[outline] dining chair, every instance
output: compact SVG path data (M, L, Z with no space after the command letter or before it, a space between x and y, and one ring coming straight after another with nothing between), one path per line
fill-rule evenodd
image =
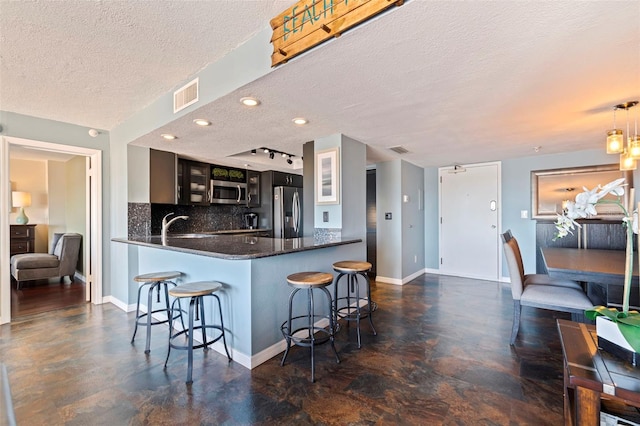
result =
M571 313L574 321L584 322L584 311L593 307L593 303L581 289L569 287L545 284L539 284L535 282L525 283L524 274L521 261L516 250L517 246L513 238L507 239L503 233L503 246L511 281L511 288L514 306L512 332L509 344L514 345L519 329L522 306L527 306L542 309Z
M543 285L548 285L578 289L582 291L583 287L579 282L571 280L553 278L547 274L524 274L524 266L519 246L517 241L510 230L506 230L501 236L503 243L507 243L511 245L514 251L519 270L521 275L521 279L525 286L530 284Z

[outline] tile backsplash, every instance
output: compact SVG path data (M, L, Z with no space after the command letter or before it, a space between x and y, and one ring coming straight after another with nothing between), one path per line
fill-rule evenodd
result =
M195 206L137 203L129 203L128 231L129 237L138 236L159 235L161 231L162 218L169 213L175 213L172 217L184 215L189 216L189 220L177 220L171 226L170 233L192 233L225 230L241 229L244 227L243 214L252 211L244 206L225 205Z

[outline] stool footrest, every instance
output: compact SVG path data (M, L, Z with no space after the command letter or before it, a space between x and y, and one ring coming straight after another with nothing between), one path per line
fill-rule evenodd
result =
M167 314L167 319L161 320L153 320L152 318L151 325L155 325L168 323L170 319L169 316L169 311L168 313L166 309L156 309L151 312L152 315L158 313L163 313ZM146 316L147 318L148 313L141 313L136 317L136 321L138 325L147 325ZM180 317L178 315L173 317L174 320ZM143 321L141 319L146 319Z
M291 331L288 328L288 320L282 324L281 329L284 339L290 339L295 345L308 347L312 345L317 345L328 342L333 336L335 331L333 332L327 328L318 326L306 327L300 327ZM292 320L306 317L301 316L292 318ZM313 341L310 336L311 332L314 336ZM316 333L321 334L316 337Z
M219 333L214 339L210 339L208 335L206 341L200 344L192 346L192 349L197 349L207 347L221 339L223 336L223 332L222 328L218 325L208 325L204 326L194 326L193 331L194 333L199 330L203 330L216 329ZM173 342L181 336L185 336L187 339L189 330L186 329L175 333L171 335L169 340L169 344L172 348L180 350L188 350L190 346L186 345L180 345ZM195 333L194 338L195 340Z
M348 305L350 306L345 306L336 310L336 314L338 319L345 319L349 321L353 320L357 320L358 314L357 306L353 305ZM365 318L377 310L378 306L376 302L372 301L360 306L360 310L359 314L360 318ZM346 297L336 299L336 301L345 300L349 299L350 301L354 301L354 297L347 298ZM360 299L365 301L368 299L362 298Z

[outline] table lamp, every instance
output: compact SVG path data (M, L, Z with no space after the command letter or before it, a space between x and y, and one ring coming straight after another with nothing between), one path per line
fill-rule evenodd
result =
M31 194L27 192L13 191L12 194L12 206L21 208L18 215L16 218L16 223L22 225L27 224L29 220L24 211L24 207L27 207L31 205Z

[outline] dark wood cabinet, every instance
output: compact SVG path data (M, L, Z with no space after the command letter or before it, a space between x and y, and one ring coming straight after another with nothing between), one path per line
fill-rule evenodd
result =
M179 204L196 205L209 205L209 184L210 166L208 163L204 163L183 159L178 159L178 167L177 171L179 194L178 200Z
M35 230L36 224L32 225L10 225L10 255L12 256L16 254L31 253L35 253Z
M273 186L289 186L301 188L303 187L303 176L301 175L294 174L275 171L271 171L272 175Z
M261 204L260 191L261 177L260 179L261 174L259 172L247 170L247 206L252 207L259 207Z
M150 202L164 204L177 204L182 188L180 182L177 182L177 176L181 176L177 171L177 157L175 153L150 149Z

